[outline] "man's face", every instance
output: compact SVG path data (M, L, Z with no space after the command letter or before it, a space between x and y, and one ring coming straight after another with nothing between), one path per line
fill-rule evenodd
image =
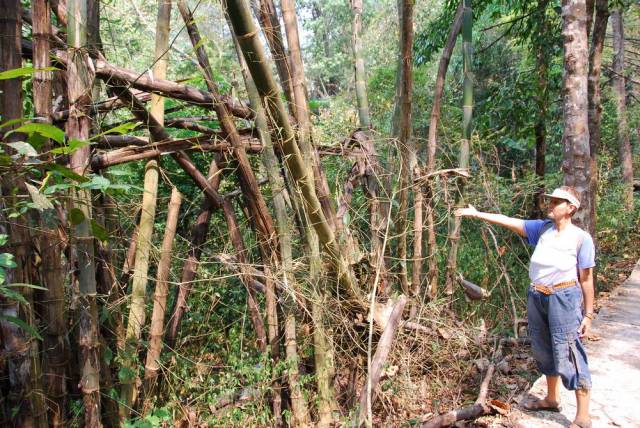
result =
M550 219L555 220L566 217L570 217L572 212L575 208L572 208L567 200L558 198L554 198L550 197L545 201L547 209L547 215Z

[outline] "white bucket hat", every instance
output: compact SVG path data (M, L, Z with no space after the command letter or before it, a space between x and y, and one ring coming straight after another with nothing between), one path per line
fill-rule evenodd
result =
M577 208L580 208L580 202L577 198L567 191L560 188L556 188L551 194L545 193L544 196L566 200Z

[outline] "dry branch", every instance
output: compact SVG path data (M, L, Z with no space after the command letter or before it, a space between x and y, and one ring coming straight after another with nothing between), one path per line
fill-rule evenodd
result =
M359 405L359 420L361 424L366 420L367 412L367 408L373 403L374 397L374 391L380 379L382 373L382 369L390 352L403 311L407 301L406 296L400 295L394 305L378 344L370 366L367 380L360 394Z

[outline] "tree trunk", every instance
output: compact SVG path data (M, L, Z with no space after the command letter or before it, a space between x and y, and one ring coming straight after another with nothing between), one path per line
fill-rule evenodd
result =
M454 47L462 25L463 9L463 2L460 1L439 62L433 98L428 137L426 172L429 174L435 172L438 129L446 74ZM431 299L435 299L437 295L438 283L437 247L434 216L435 208L433 203L434 185L433 179L427 181L425 194L427 239L428 278L427 294Z
M617 131L617 135L624 188L624 204L626 209L630 211L633 210L633 166L626 107L625 57L625 41L622 9L619 8L612 11L611 17L613 36L613 49L614 53L613 66L613 85L616 101L616 110L618 122Z
M401 287L406 294L410 293L407 262L408 254L407 250L408 240L408 209L410 190L413 186L412 179L417 162L415 145L412 140L412 127L411 120L413 80L412 70L413 60L412 52L413 44L413 0L403 0L398 2L400 21L400 51L398 72L400 76L398 93L399 115L398 140L401 162L399 197L399 206L396 221L396 232L399 236L398 247L398 257L400 261L400 275ZM415 193L416 199L415 214L418 218L420 233L422 225L422 198L419 191ZM421 202L418 208L417 202ZM419 251L421 257L421 246Z
M587 79L588 71L588 45L586 27L586 9L585 0L562 0L564 55L563 103L564 116L563 151L563 162L562 166L565 184L576 188L581 200L581 208L574 216L576 223L587 231L593 236L595 232L595 224L591 214L592 199L590 193L590 148L589 144Z
M296 184L300 188L305 205L305 210L318 236L320 242L328 254L337 273L338 280L342 289L353 303L362 307L365 303L346 258L337 242L331 225L325 216L315 190L313 177L309 175L284 106L280 98L263 49L259 39L246 1L227 2L227 9L233 26L233 30L240 44L252 76L276 130L287 167Z
M164 327L164 320L166 312L166 307L169 285L169 274L171 265L173 244L175 237L181 201L181 195L175 187L172 189L171 198L169 204L165 230L158 267L157 280L154 295L154 301L149 338L149 344L146 358L144 379L145 377L146 391L145 396L149 398L152 394L160 366L159 361L163 345Z
M38 342L19 326L4 317L11 317L19 319L34 328L33 299L33 289L22 287L17 290L29 304L22 307L18 301L11 300L3 296L0 300L0 334L3 351L7 358L8 381L10 388L3 413L11 416L6 420L16 427L46 426L46 410L41 400L43 391L38 391L41 374L38 359L37 347ZM21 172L17 170L17 165L12 165L12 173L4 173L0 181L2 198L2 216L0 220L0 232L8 237L7 244L0 251L14 255L15 267L6 269L6 283L31 283L36 279L32 267L32 238L24 215L10 220L6 218L5 210L15 210L16 196L25 194L25 187ZM0 0L0 72L22 67L21 52L21 22L20 3L14 0ZM0 114L3 123L22 118L22 78L0 80ZM21 134L14 134L3 138L3 143L22 141ZM12 149L3 144L4 151L9 155L13 154ZM4 127L2 131L8 131L20 125L16 124Z
M82 212L83 220L74 227L77 252L77 261L79 273L79 327L78 334L81 354L82 376L80 384L83 395L86 426L96 427L101 426L100 417L100 387L99 376L100 370L97 309L93 238L90 232L91 206L90 190L80 189L76 193L75 208ZM90 108L94 75L87 49L87 41L86 28L83 24L87 22L87 0L69 0L67 14L68 20L67 37L69 45L67 71L68 96L70 104L66 133L69 139L88 141L91 129ZM71 154L70 168L79 175L86 175L88 171L90 146L84 146Z
M548 85L548 75L549 59L551 55L548 45L549 41L547 38L550 32L546 12L548 5L548 0L543 0L538 3L538 12L539 16L536 21L536 34L534 42L537 84L536 108L536 121L534 125L535 145L535 172L539 185L534 195L532 217L542 219L546 218L545 214L542 208L543 196L545 191L543 183L546 170L546 150L547 146L546 139L546 124L548 113L549 96Z
M292 225L287 213L287 209L284 196L285 184L279 170L278 161L269 131L267 118L257 89L244 60L240 46L234 37L235 45L251 106L256 111L256 127L263 146L262 159L271 187L272 192L280 252L281 266L276 266L276 272L282 271L283 282L286 288L292 290L284 295L283 311L285 318L284 326L285 342L285 351L287 362L287 370L292 412L291 426L306 427L310 422L308 407L300 382L295 313L296 309L296 302L293 296L297 296L300 290L293 272L293 264L291 234Z
M464 5L462 29L463 39L463 70L464 74L463 91L463 129L458 162L460 169L465 170L469 169L469 155L472 126L473 98L472 46L472 17L471 0L464 0ZM445 284L445 294L449 295L453 295L457 274L457 253L460 231L461 217L454 216L450 221L449 231L450 249L447 265L447 276ZM461 176L459 179L458 191L456 195L456 205L460 207L464 205L464 180Z
M61 256L63 246L57 226L41 215L40 250L42 259L41 270L41 279L46 290L43 294L44 303L43 320L47 328L43 336L45 392L48 401L48 413L50 422L53 427L65 426L66 420L66 393L65 370L67 362L65 358L66 352L66 322L64 304L64 275ZM48 0L34 0L32 4L33 30L33 64L35 69L45 69L51 66L49 56L50 46L49 39L51 31L50 5ZM39 122L50 123L52 92L52 71L47 71L35 72L33 80L34 113ZM49 150L51 146L48 140L43 148L43 152ZM49 156L48 161L53 160Z
M609 15L608 0L596 0L595 5L596 12L593 26L592 37L592 41L589 53L588 98L588 120L590 139L589 138L590 146L590 215L595 225L597 220L595 199L597 194L598 176L597 159L601 138L601 119L602 113L600 80L601 72L602 54ZM597 238L593 236L594 240Z

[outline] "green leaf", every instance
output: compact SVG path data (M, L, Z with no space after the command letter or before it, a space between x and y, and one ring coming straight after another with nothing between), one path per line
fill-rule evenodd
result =
M43 211L47 209L54 209L53 205L45 196L40 193L36 187L28 183L24 183L32 199L35 206L39 211Z
M82 210L81 210L77 208L72 208L69 213L68 217L71 224L74 225L78 225L84 221L85 220L85 216Z
M69 141L67 146L60 147L52 149L50 152L54 154L70 154L83 147L90 145L91 142L80 140L73 139Z
M93 236L103 242L108 241L109 235L108 231L101 225L94 220L92 219L90 223L91 225L91 229Z
M45 169L54 172L58 173L65 177L81 183L85 182L90 181L90 179L76 173L70 169L60 165L56 164L49 164L45 165Z
M42 338L35 328L29 325L19 318L11 316L0 315L0 319L3 319L12 323L18 326L28 333L33 337L38 338L36 339L42 340Z
M31 75L37 72L42 71L52 71L58 69L54 67L48 67L40 69L36 69L32 67L22 67L1 72L0 73L0 80L14 79L15 78Z
M0 254L0 266L8 268L13 268L17 267L17 264L15 263L13 254L7 253L4 253Z
M98 137L108 134L118 134L120 135L127 134L136 129L142 122L127 122L105 131L92 137L92 139L96 139Z
M0 267L0 284L3 284L5 282L6 278L6 270L4 268Z
M27 157L34 157L38 156L38 154L31 144L21 141L6 143L6 144L11 147L20 155Z
M91 177L91 181L84 183L79 186L81 188L85 188L95 190L100 190L104 191L110 187L110 181L106 177L99 175L95 175Z
M8 240L8 235L4 234L0 234L0 246L2 246L6 244Z
M0 123L0 128L2 128L26 122L30 119L26 118L18 118L16 119L12 119L1 124Z
M37 133L47 138L53 139L60 144L64 144L64 132L60 129L53 125L45 123L29 123L7 133L8 136L12 133L22 133L30 135L36 133Z

